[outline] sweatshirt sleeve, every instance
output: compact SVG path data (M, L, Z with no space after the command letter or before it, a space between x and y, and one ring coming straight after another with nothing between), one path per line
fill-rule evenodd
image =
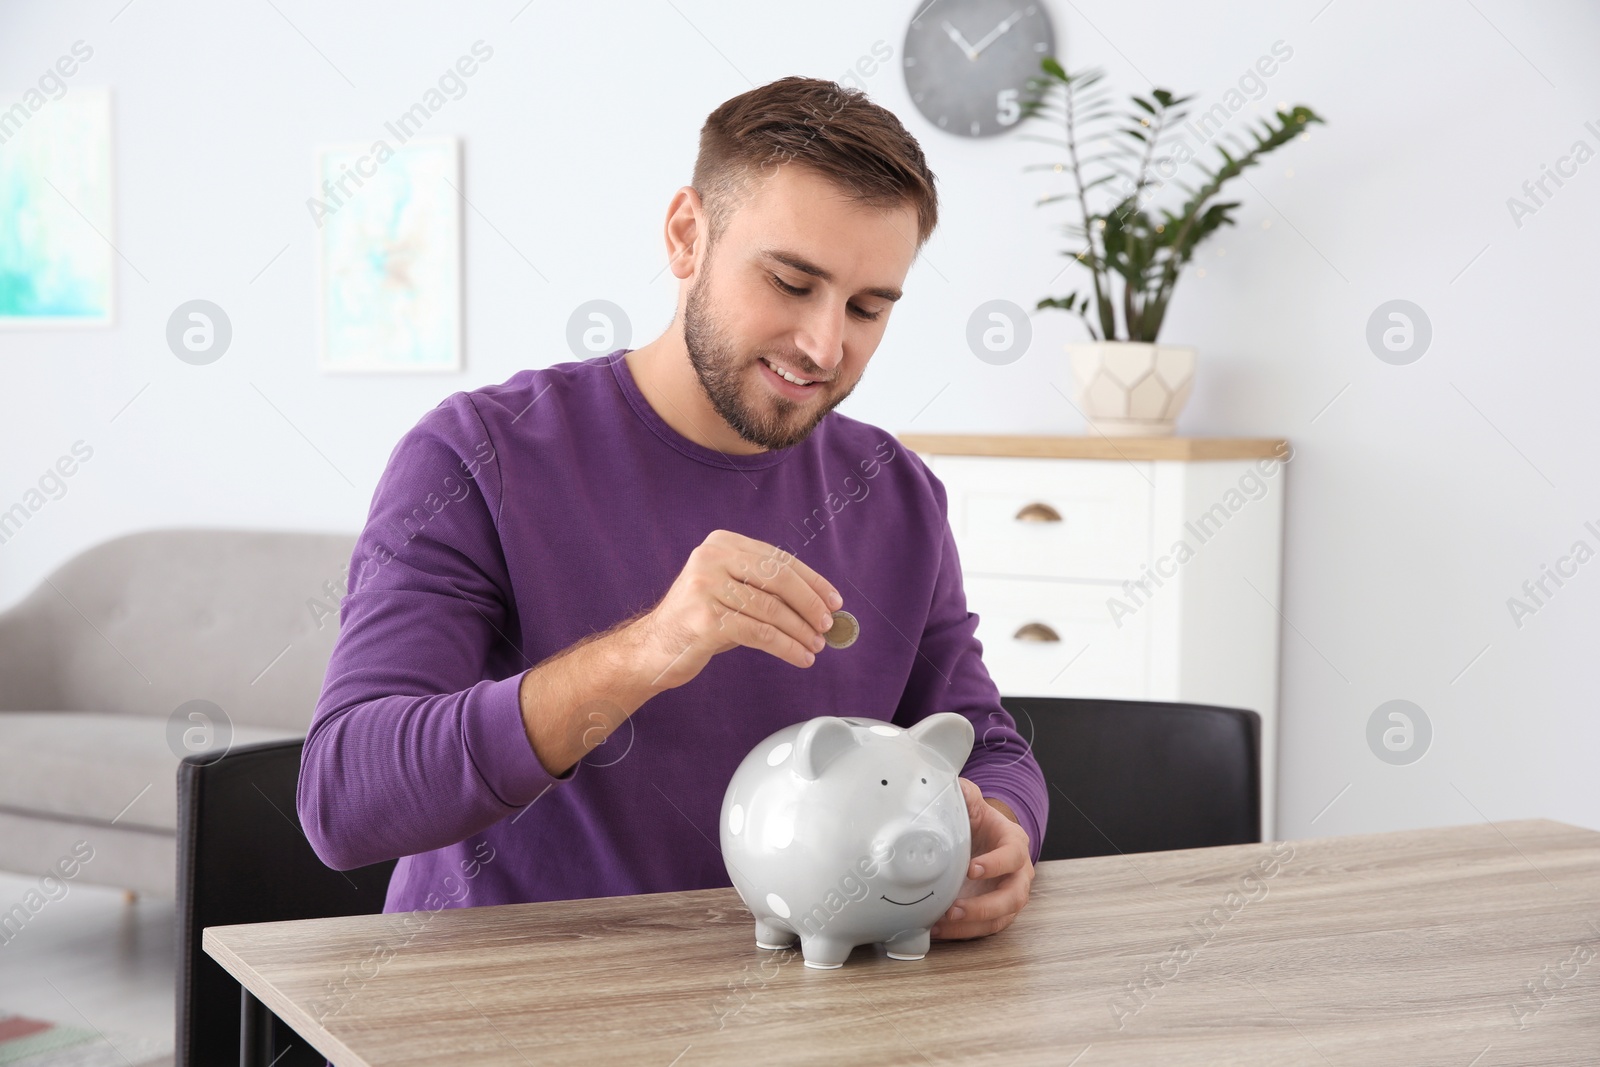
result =
M1044 777L1028 743L1021 736L983 662L981 642L974 636L979 618L967 609L964 587L954 536L949 524L945 488L931 472L925 472L936 498L941 532L937 577L928 619L896 720L906 726L936 712L951 711L965 715L974 726L975 743L961 774L978 786L984 796L1002 800L1013 810L1029 838L1030 860L1038 864L1050 803Z
M501 486L494 445L468 395L459 392L428 413L396 446L375 492L369 515L353 553L338 635L305 744L297 795L300 820L317 855L332 868L346 869L448 846L477 833L573 775L551 776L537 757L523 730L518 689L526 667L496 522Z

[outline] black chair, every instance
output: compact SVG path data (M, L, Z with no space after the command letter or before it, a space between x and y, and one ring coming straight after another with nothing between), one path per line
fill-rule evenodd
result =
M1203 705L1101 699L1002 697L1002 703L1031 747L1049 785L1050 813L1040 860L1060 859L1259 842L1261 838L1260 789L1260 718L1254 711Z
M202 949L202 930L209 926L382 912L393 860L342 873L329 868L315 855L297 820L296 793L303 743L301 739L236 747L220 758L211 753L185 757L178 770L178 941L176 1065L194 1067L255 1062L283 1067L324 1067L325 1058L257 1002Z

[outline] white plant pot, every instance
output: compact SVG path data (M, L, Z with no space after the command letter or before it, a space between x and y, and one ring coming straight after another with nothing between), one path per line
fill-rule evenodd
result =
M1075 402L1088 420L1090 432L1113 436L1173 436L1176 418L1191 394L1197 351L1192 347L1141 342L1095 341L1066 344L1075 384Z

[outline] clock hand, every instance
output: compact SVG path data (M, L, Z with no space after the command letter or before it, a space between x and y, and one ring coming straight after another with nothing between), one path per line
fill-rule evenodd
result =
M991 44L1011 28L1023 16L1019 11L1011 15L977 43L971 47L971 58L975 58Z
M976 58L977 53L958 30L947 20L940 23L949 37L966 55L969 61Z

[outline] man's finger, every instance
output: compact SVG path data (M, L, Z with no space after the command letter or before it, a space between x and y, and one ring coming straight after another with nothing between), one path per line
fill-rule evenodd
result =
M842 595L836 587L793 554L760 541L746 538L743 546L746 558L741 561L741 579L762 588L775 584L779 586L781 594L797 607L807 607L806 601L813 595L823 611L833 611L835 599L842 604Z
M931 930L931 936L941 940L967 939L987 936L1004 929L1013 923L1017 915L1013 913L996 919L988 920L968 920L958 921L942 920Z
M715 594L719 603L730 610L728 614L741 614L758 621L771 624L814 654L820 650L816 628L809 624L786 602L774 594L730 577ZM719 626L725 628L731 623L727 615L719 615Z
M968 876L975 879L995 877L1020 870L1028 860L1028 851L1019 841L1012 839L990 851L974 857L969 863Z
M976 919L990 919L1019 911L1028 899L1028 888L1026 876L1020 870L1000 879L997 885L989 891L966 898L958 898L952 905L952 910L959 909L963 913L952 921L962 921Z
M940 918L935 928L942 937L974 937L1003 928L1025 907L1031 893L1031 878L1027 871L1019 870L995 880L992 888L969 897L958 898ZM952 912L956 907L961 909L960 917L952 917Z
M740 612L731 612L719 620L719 626L737 644L774 655L796 666L807 667L815 660L815 653L789 635L781 628L771 623L759 620Z
M843 602L842 592L812 568L794 556L786 553L786 568L800 578L822 601L825 608L831 611Z

